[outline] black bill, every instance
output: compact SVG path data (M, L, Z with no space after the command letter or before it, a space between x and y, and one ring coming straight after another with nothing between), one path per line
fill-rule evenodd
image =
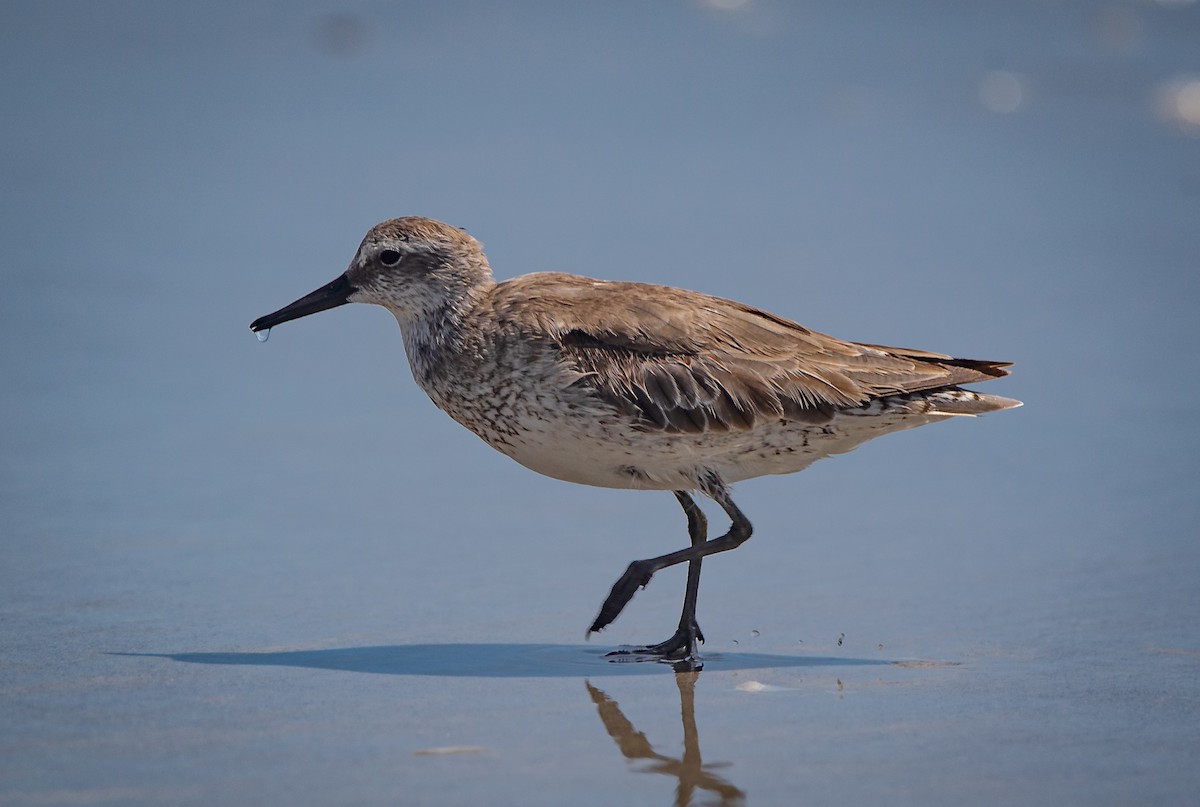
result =
M344 273L331 282L307 295L272 313L257 319L249 326L252 331L257 332L268 330L276 325L348 303L348 297L355 290Z

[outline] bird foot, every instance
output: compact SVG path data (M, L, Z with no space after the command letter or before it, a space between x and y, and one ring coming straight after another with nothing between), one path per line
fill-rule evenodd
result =
M632 598L639 588L644 588L650 581L653 575L653 571L647 561L633 561L616 582L602 606L598 615L589 629L589 634L603 629L613 622Z
M684 668L698 670L702 667L698 659L697 642L704 643L704 636L695 622L685 625L681 625L674 635L665 641L654 645L620 649L605 654L613 661L638 661L647 660L688 665Z

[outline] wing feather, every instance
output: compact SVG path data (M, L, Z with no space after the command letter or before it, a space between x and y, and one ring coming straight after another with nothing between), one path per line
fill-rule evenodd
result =
M843 341L747 305L694 292L647 284L597 281L565 274L548 273L523 276L497 285L491 293L495 313L511 327L536 328L539 336L558 346L563 362L603 399L640 420L645 427L683 433L746 430L765 420L827 421L837 409L860 407L877 398L943 388L1008 375L1005 362L960 359L932 352Z

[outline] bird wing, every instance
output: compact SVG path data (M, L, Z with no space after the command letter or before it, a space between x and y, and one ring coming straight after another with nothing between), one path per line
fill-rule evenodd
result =
M836 409L859 407L876 398L940 388L1007 375L1006 363L959 359L938 353L842 341L747 305L686 290L640 283L599 281L565 274L543 273L519 277L495 286L493 301L501 321L537 328L537 336L555 342L568 366L603 399L642 421L647 428L689 433L747 430L764 420L827 421Z

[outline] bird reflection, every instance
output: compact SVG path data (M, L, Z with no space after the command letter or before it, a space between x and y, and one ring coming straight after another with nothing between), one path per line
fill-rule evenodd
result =
M697 790L711 792L720 799L715 803L723 806L736 807L745 803L744 792L713 772L714 768L727 767L730 763L711 763L706 765L702 762L695 719L694 690L699 671L676 672L675 678L680 697L684 744L682 757L676 758L656 752L644 734L638 731L624 715L616 702L589 682L585 683L605 728L627 760L649 760L651 765L637 770L644 773L656 773L678 777L674 807L685 807L692 804Z

